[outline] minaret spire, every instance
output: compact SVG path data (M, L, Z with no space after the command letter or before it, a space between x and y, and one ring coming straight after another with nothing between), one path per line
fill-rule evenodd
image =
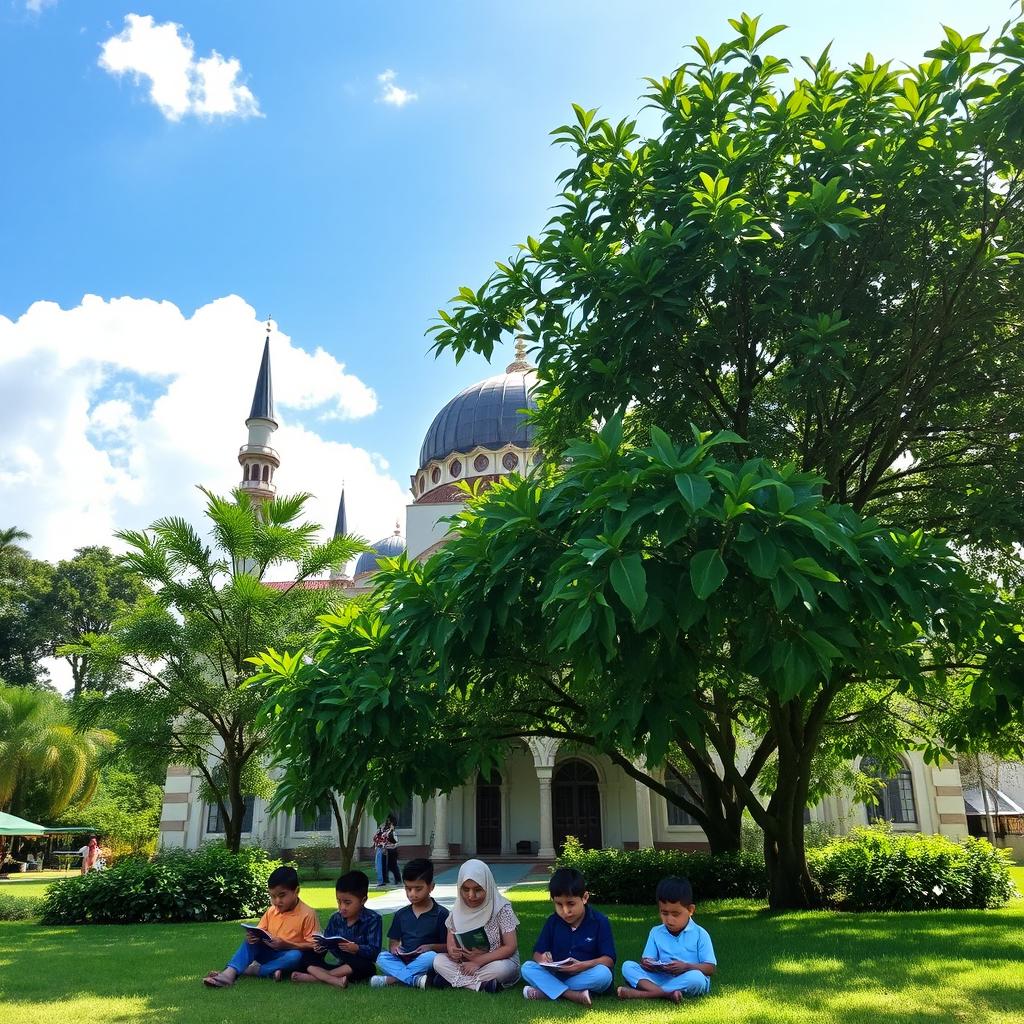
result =
M346 536L348 532L344 480L343 482L334 531L334 538ZM329 577L333 580L343 580L349 578L345 566L333 568Z
M248 431L248 442L240 448L238 460L243 469L243 478L239 487L254 500L261 501L273 497L277 491L273 479L275 471L280 465L280 457L276 450L270 446L270 437L278 426L274 411L270 353L270 337L272 329L272 320L268 317L266 324L266 337L251 408L246 424Z

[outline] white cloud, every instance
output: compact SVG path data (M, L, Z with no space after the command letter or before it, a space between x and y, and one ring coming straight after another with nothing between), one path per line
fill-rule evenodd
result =
M174 22L156 23L151 15L126 14L124 31L103 42L98 64L113 75L131 74L136 82L149 79L149 97L169 120L178 121L188 114L204 117L261 116L257 100L249 88L239 81L242 70L237 58L224 59L215 49L208 57L197 59L193 42L182 26Z
M418 98L417 94L404 89L396 84L397 72L391 69L387 69L376 77L382 87L379 99L382 102L399 107Z
M0 408L4 409L4 458L0 463L0 526L16 524L33 535L28 545L37 557L60 559L84 544L110 544L115 529L144 527L162 515L178 514L200 524L203 502L197 483L226 494L241 479L236 452L246 439L244 420L249 410L265 333L252 308L236 295L218 299L185 316L173 303L142 299L85 297L78 306L65 310L50 302L37 302L14 322L0 316ZM272 372L279 429L272 439L283 460L276 479L281 492L309 491L318 497L309 505L309 518L332 528L341 486L345 480L350 528L373 541L387 533L409 498L378 454L328 438L296 421L296 411L308 411L314 423L325 415L343 420L367 416L378 408L374 391L322 348L307 349L276 330L271 336Z
M46 7L53 6L57 3L57 0L25 0L25 6L28 11L34 14L40 14Z

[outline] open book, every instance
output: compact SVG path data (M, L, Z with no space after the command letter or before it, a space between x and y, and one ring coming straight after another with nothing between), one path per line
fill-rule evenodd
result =
M318 932L313 934L313 939L319 944L326 947L338 946L341 942L346 941L343 936L327 936Z
M258 926L242 923L241 927L249 933L256 934L261 940L270 942L273 938L272 935Z
M470 931L455 934L456 941L461 948L465 950L477 950L490 951L490 942L483 927L479 927Z
M539 966L549 969L559 969L577 962L575 958L571 957L566 958L558 961L553 961L547 962L543 961L539 962Z

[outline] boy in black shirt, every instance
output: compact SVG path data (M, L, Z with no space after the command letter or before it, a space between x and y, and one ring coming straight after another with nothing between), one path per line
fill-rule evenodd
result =
M389 950L381 953L377 959L377 966L385 973L371 979L371 986L378 987L397 983L424 988L427 974L436 955L446 949L446 921L449 912L432 898L434 869L431 861L420 858L409 861L404 867L403 880L409 905L396 912L388 932Z

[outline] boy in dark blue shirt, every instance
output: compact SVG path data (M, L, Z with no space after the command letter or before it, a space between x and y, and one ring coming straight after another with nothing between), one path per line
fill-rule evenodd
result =
M344 989L350 981L366 980L376 973L375 961L380 951L382 938L382 918L378 913L365 907L368 894L369 879L363 871L350 871L339 877L336 883L336 898L338 911L332 915L322 936L314 936L316 957L304 960L304 970L292 973L292 980L298 982L324 982ZM326 953L334 957L338 964L329 964L325 958Z
M585 1006L592 1006L591 995L606 991L612 984L616 952L610 924L606 916L589 906L589 895L583 875L571 868L560 868L553 873L548 886L556 910L547 920L535 945L533 959L524 963L521 972L526 983L522 992L526 999L564 999Z
M446 950L448 930L445 924L450 913L431 897L434 886L434 869L431 861L420 857L407 862L403 871L403 880L409 905L398 910L395 914L388 932L389 949L378 956L377 964L384 973L371 979L371 986L376 987L399 983L424 988L427 975L437 954Z

